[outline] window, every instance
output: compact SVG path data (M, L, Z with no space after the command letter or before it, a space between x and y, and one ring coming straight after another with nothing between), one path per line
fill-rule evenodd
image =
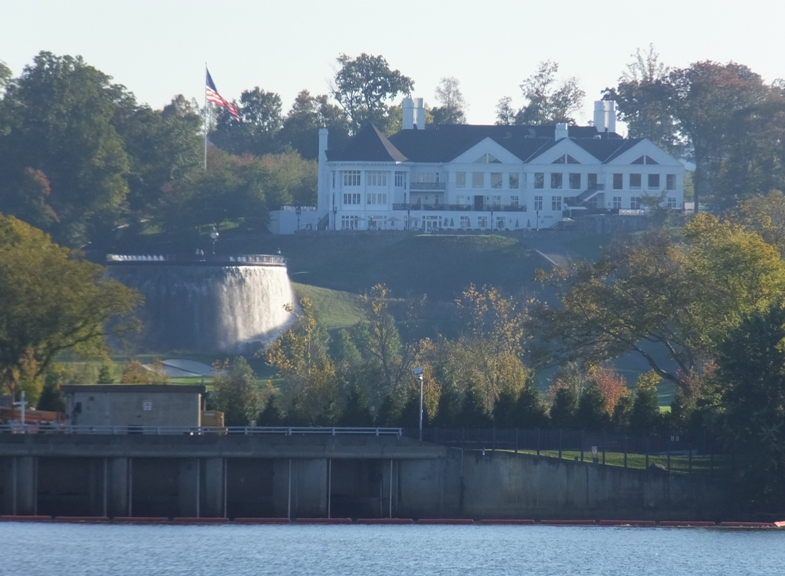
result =
M676 198L672 197L668 197L667 200L667 205L668 209L677 209Z
M343 171L343 186L360 186L360 171Z
M517 173L512 173L508 174L508 187L511 189L518 189L519 187L519 174Z
M669 190L675 190L676 188L676 175L674 174L670 174L666 175L666 189Z
M460 219L460 227L463 229L469 229L470 227L470 218L467 216L461 216Z
M457 195L456 198L456 204L459 205L463 205L466 201L466 196L462 195Z
M553 196L552 199L552 210L555 211L560 211L562 208L562 197L560 196Z
M612 202L612 208L615 209L621 209L622 207L622 198L619 196L614 196Z
M501 196L499 195L495 195L493 196L492 197L492 205L496 207L501 206L502 201L501 200Z
M535 196L534 199L534 207L535 211L539 211L543 210L543 196Z
M406 172L399 171L395 171L395 186L399 188L401 188L405 187L406 179Z
M342 222L341 229L346 230L357 230L359 227L359 216L347 216L343 215L342 218Z
M659 189L660 185L660 174L648 174L647 182L649 189Z
M387 193L377 193L369 192L367 195L367 204L372 205L383 205L387 203Z
M551 173L550 189L561 189L563 182L563 175L560 173Z
M660 164L659 163L647 155L643 155L631 163L634 164L656 165Z
M595 173L590 173L586 176L588 176L588 181L587 186L589 189L593 189L593 190L598 188L598 175Z
M360 205L360 193L343 193L343 205Z
M640 173L633 173L629 175L629 183L630 189L640 189L641 187L642 177Z
M502 173L498 172L493 172L489 175L491 176L491 188L498 189L502 188Z
M534 188L537 189L543 189L544 187L544 173L535 173L534 176Z
M519 197L517 196L511 196L510 201L510 206L514 207L518 207L519 205Z
M618 190L624 189L623 188L623 174L615 173L617 174L613 174L613 189Z
M488 226L488 218L485 216L481 216L479 217L478 218L478 228L487 228Z
M579 164L581 163L569 154L565 154L556 159L552 164Z
M465 188L466 186L466 173L464 172L456 172L456 181L455 179L456 188Z
M366 174L366 180L367 186L374 186L378 187L387 186L387 173L379 171L368 171Z
M504 229L506 226L506 221L505 217L497 217L496 222L496 228L499 229Z
M640 198L638 197L631 197L630 200L630 208L633 210L639 210L641 207Z
M331 172L332 180L332 188L335 188L336 186L336 172L334 171Z
M472 187L476 189L483 188L484 186L484 173L480 172L472 172Z
M502 163L497 158L490 154L484 154L478 158L474 163L488 164L489 163Z
M581 173L569 173L569 186L571 190L576 190L581 188Z

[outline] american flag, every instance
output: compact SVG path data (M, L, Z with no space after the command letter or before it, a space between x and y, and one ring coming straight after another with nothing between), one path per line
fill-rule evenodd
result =
M206 70L206 97L207 101L226 108L230 114L239 120L240 119L236 109L232 104L219 94L208 70Z

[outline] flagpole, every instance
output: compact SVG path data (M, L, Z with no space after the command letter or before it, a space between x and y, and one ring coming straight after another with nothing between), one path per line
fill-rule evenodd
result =
M207 138L209 128L210 112L208 106L206 85L206 81L208 70L206 62L205 63L205 74L204 76L205 80L204 99L205 115L204 138L204 171L207 172Z

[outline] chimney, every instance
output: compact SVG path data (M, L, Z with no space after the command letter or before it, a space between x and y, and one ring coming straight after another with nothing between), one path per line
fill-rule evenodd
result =
M417 129L421 130L425 130L425 115L424 102L423 98L414 98L414 121Z
M568 138L568 123L557 123L555 129L555 139L556 141L560 140L564 138Z
M594 125L598 133L605 135L610 132L615 132L615 123L616 119L615 114L615 101L609 100L602 100L594 102Z
M405 97L402 102L402 130L410 130L414 128L414 116L413 101L411 97Z

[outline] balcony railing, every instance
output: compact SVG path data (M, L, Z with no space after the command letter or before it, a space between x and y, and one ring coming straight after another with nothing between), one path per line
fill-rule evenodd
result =
M485 205L481 207L476 207L470 204L393 204L393 210L430 211L462 211L466 212L470 211L485 212L527 212L526 206L496 205Z
M410 182L410 191L431 191L446 190L446 182Z

